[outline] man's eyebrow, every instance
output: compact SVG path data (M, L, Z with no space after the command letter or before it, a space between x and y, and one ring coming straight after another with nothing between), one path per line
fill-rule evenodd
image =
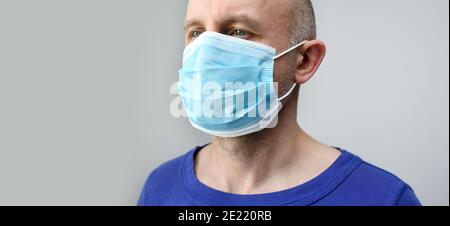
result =
M243 24L250 26L251 28L258 29L261 25L261 24L257 22L257 21L246 15L233 15L235 16L231 16L223 20L222 23L227 26L234 24L240 23Z
M256 29L260 28L261 24L257 22L257 21L246 15L234 15L226 18L222 20L220 20L220 25L223 26L230 26L234 24L241 23L247 25L252 28ZM195 18L191 19L185 20L184 27L185 30L191 27L196 26L203 26L203 22L198 19Z
M196 26L203 26L203 22L202 24L201 20L197 19L190 19L186 20L184 24L184 28L185 30L191 27Z

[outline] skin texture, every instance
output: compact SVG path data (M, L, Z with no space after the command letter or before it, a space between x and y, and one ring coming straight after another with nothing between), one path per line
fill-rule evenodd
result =
M299 94L299 87L310 80L320 65L325 55L326 48L324 43L318 40L309 40L309 42L295 51L280 58L275 62L274 81L279 83L279 96L284 95L295 83L299 84L293 94L283 101L283 108L279 114L278 125L272 129L266 129L260 132L237 138L224 138L214 137L213 142L198 153L195 162L195 172L197 177L201 182L214 189L235 194L261 194L285 190L307 182L320 174L330 166L339 156L340 152L315 140L303 131L297 123L297 105ZM203 31L211 31L266 44L276 48L278 54L290 47L290 17L295 9L295 0L226 0L189 0L185 22L185 45L190 44Z

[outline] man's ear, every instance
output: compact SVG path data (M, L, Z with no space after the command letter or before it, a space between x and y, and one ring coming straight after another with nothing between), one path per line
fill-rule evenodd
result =
M312 40L304 44L301 49L301 55L299 55L297 61L297 65L295 77L295 82L300 85L305 83L310 80L318 69L322 62L325 56L326 52L326 46L322 41L318 40Z

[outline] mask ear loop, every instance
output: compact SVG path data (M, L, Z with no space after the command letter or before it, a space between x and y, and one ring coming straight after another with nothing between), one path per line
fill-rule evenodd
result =
M276 60L292 51L302 46L308 42L308 40L306 40L292 47L276 56L272 59ZM297 84L294 83L292 87L285 95L278 99L278 101L281 101L288 97L294 90L296 88Z
M292 51L307 43L309 41L307 40L304 41L296 45L281 53L273 58L273 60L276 60L287 54Z
M281 101L288 97L294 90L296 88L297 84L294 83L294 85L292 87L285 95L278 99L278 101Z

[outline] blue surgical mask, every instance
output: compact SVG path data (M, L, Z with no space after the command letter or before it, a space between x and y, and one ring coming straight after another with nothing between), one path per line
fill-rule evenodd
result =
M185 48L183 56L183 65L179 73L179 80L178 87L185 111L192 125L196 128L211 135L221 137L237 137L257 132L276 125L278 112L282 109L281 101L290 95L295 88L296 84L282 97L278 98L276 88L274 84L274 61L284 55L303 45L306 41L296 45L276 56L276 50L272 47L259 43L228 36L213 32L205 32Z

